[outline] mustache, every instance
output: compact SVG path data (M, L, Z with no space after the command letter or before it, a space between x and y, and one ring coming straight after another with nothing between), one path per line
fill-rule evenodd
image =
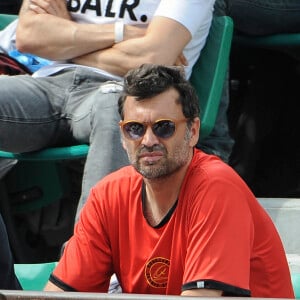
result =
M160 145L154 145L150 147L143 145L142 145L138 152L138 154L141 154L149 152L161 151L165 153L166 151L164 146Z

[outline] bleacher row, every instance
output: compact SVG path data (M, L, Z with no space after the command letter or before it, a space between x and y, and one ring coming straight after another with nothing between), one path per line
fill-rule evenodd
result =
M202 108L202 115L201 115L203 131L203 136L208 135L214 124L222 88L226 70L232 35L232 21L227 17L222 17L222 22L216 21L211 33L207 48L207 56L210 62L203 65L202 63L195 66L194 74L191 80L201 95L204 102L200 104ZM300 240L299 236L300 226L300 199L286 198L259 198L260 203L263 205L273 220L283 241L289 264L292 276L295 293L297 298L300 298ZM56 165L56 161L83 158L87 155L88 145L78 145L72 147L49 149L42 150L41 152L22 154L14 154L0 151L0 157L28 161L40 162L39 167L43 167L44 162L52 162ZM39 264L16 264L16 272L25 290L41 290L49 274L56 263L54 262ZM261 38L259 39L243 37L235 37L233 41L258 47L268 47L297 44L300 44L300 39L298 35L292 35L270 36L265 39ZM50 299L48 294L31 293L27 295L22 293L24 299ZM0 15L0 29L13 20L16 16ZM9 292L7 291L2 293L6 299L17 299L21 295L17 292ZM199 71L205 74L211 74L211 78L206 82L198 82ZM222 38L221 44L218 45L219 51L214 53L213 58L208 50L216 47L215 42L220 40ZM85 299L110 299L109 296L104 296L86 295ZM119 295L112 299L137 299L133 296ZM72 295L57 295L61 298L72 299ZM139 299L148 298L144 294ZM213 64L215 68L211 70ZM151 299L156 298L151 295ZM206 53L204 49L203 56ZM171 299L178 297L169 297Z

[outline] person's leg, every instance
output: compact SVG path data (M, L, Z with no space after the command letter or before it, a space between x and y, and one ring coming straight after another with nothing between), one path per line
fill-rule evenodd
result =
M76 220L77 221L82 207L86 201L91 188L102 178L108 174L129 163L127 155L121 144L120 132L118 124L121 118L118 113L117 102L123 86L118 83L109 81L98 74L92 74L88 71L79 68L74 76L74 80L81 83L80 87L73 91L69 98L73 99L68 103L68 115L72 118L71 125L74 137L80 142L88 143L90 146L84 169L82 184L82 189L77 211Z
M0 179L4 177L13 167L17 162L17 160L11 159L4 159L0 157Z
M69 86L68 78L62 75L53 77L36 79L26 75L24 76L0 76L0 149L5 151L16 152L28 152L37 150L57 144L68 143L72 140L72 136L68 126L68 121L65 116L63 109L65 105L66 95L68 95L67 87Z
M117 102L121 86L113 84L107 85L107 78L82 68L75 68L50 77L36 79L29 76L0 77L0 149L12 152L29 152L56 145L65 145L77 143L87 143L91 145L86 161L82 185L82 193L78 212L85 202L91 187L100 179L112 171L129 163L127 156L121 145L118 123L120 118L117 111Z
M300 32L300 2L297 0L275 0L227 0L228 4L228 15L233 18L236 30L246 34L258 36L259 35L290 32Z
M0 289L11 289L18 290L22 289L15 274L14 270L14 266L13 259L10 247L6 230L5 225L3 221L1 214L0 216Z

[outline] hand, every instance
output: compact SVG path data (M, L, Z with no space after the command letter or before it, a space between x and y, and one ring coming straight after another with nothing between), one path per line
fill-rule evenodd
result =
M177 66L187 66L188 64L188 62L186 58L183 54L182 52L177 58L174 65Z
M49 14L62 18L67 19L71 19L70 15L67 9L66 2L65 0L30 0L29 5L29 10L31 10L38 14Z

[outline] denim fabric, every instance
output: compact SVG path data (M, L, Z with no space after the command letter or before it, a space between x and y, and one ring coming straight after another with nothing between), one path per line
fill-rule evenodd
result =
M243 33L251 35L262 35L278 33L287 33L300 32L300 0L227 0L227 14L233 18L235 26L235 29Z
M17 160L11 159L6 159L0 158L0 179L4 177L9 170L11 170L17 162Z
M0 270L0 289L16 290L20 290L22 289L18 280L14 272L14 264L12 255L6 230L6 228L1 215L0 216Z
M216 0L214 6L214 14L220 16L226 15L227 8L227 4L225 0Z
M89 143L90 147L85 166L82 185L82 192L78 208L78 213L89 194L90 188L102 177L128 163L127 155L121 144L118 123L120 118L117 111L117 102L120 91L120 84L116 82L111 82L100 75L81 68L73 68L62 72L53 76L41 78L33 78L27 75L12 77L4 76L0 77L0 149L13 152L27 152L58 145L69 145L77 143Z

